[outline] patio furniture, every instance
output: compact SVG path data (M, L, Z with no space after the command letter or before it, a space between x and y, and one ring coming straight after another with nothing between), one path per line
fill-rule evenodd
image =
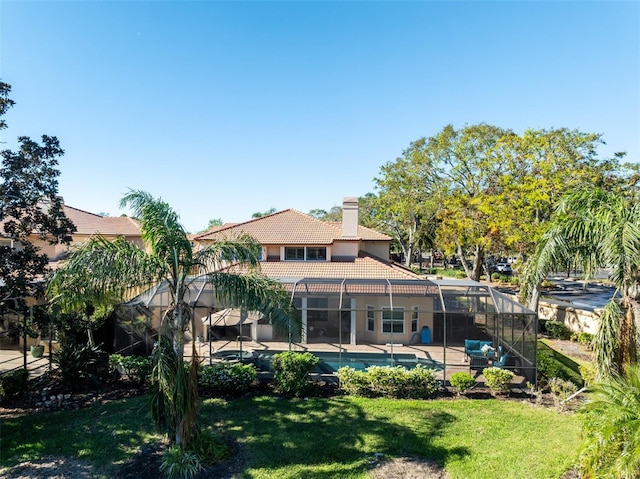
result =
M465 359L471 358L473 356L488 356L483 349L485 346L492 347L493 341L474 340L470 339L465 339Z
M470 356L469 366L470 370L481 371L489 366L489 357L483 355L477 356L479 355Z

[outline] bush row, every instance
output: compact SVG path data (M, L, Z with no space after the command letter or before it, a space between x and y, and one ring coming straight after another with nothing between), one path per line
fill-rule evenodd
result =
M359 371L347 366L340 368L338 372L339 381L341 390L348 394L372 398L378 397L395 398L407 398L420 399L433 397L437 393L438 385L434 371L418 364L414 369L408 370L400 366L391 367L381 366L371 366L364 371Z

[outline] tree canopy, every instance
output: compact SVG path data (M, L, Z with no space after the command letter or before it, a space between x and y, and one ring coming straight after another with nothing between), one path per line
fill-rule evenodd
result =
M0 302L11 299L24 303L25 298L30 297L38 298L42 293L42 278L48 270L48 258L33 241L39 238L53 244L61 243L68 244L76 226L64 215L62 199L58 195L58 160L64 153L55 137L43 135L40 144L23 135L18 138L19 147L17 151L6 149L1 152L2 162L0 166L0 235L6 239L0 245ZM0 117L14 104L8 96L11 86L0 81ZM7 127L3 119L0 128Z
M600 135L565 129L529 130L519 135L508 129L482 123L457 129L449 124L435 135L412 142L399 158L382 166L375 181L378 193L379 214L386 218L387 231L393 234L410 264L412 253L418 244L431 245L435 242L442 251L458 254L470 278L479 280L486 255L504 255L515 252L525 255L532 253L550 218L554 205L566 190L581 185L613 187L618 181L619 158L598 159L597 148L602 142ZM472 259L472 268L467 268L467 257Z

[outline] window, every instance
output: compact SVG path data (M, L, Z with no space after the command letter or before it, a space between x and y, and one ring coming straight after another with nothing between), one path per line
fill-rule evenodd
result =
M417 332L418 330L419 314L419 310L418 306L414 306L412 310L411 323L411 332Z
M375 314L374 307L369 305L367 305L366 317L367 323L367 331L371 332L375 331Z
M326 261L327 257L326 247L306 247L306 259L309 261Z
M285 260L304 260L304 248L302 247L285 247Z
M285 260L300 261L326 261L327 257L327 247L285 247Z
M388 307L382 307L382 333L404 333L404 308L395 308L392 310Z

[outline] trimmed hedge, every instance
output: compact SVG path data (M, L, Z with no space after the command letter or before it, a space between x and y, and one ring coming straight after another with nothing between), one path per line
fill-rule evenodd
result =
M257 378L257 373L255 368L252 364L230 363L217 363L219 364L201 366L199 370L198 384L202 388L208 391L219 394L235 394L247 391Z
M359 371L347 366L338 369L338 375L340 383L340 389L347 394L372 398L378 397L423 399L432 397L437 393L438 385L434 371L419 364L414 369L408 370L400 366L370 366L364 371Z

